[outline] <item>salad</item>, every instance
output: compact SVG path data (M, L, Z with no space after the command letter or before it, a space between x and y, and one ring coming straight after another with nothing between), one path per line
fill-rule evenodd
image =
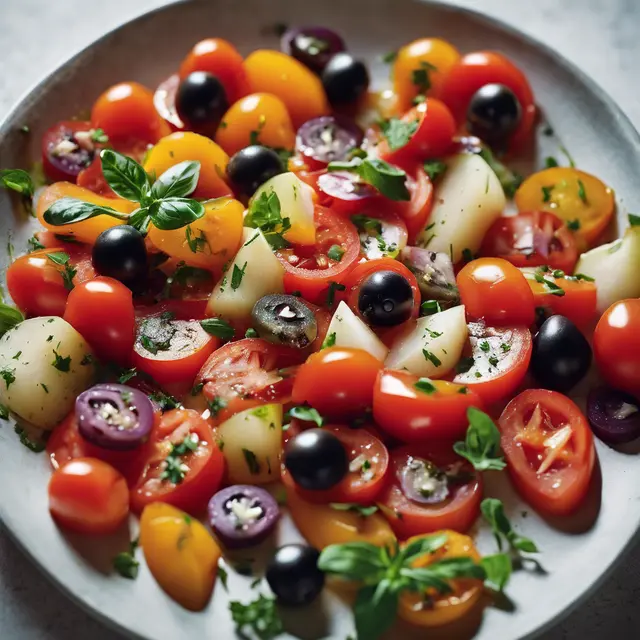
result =
M42 183L24 169L0 170L0 183L16 195L38 223L23 256L11 256L5 280L12 302L0 305L0 417L15 422L16 437L34 453L45 452L53 470L48 489L50 515L61 529L102 539L132 522L139 535L114 560L114 573L135 580L142 559L164 592L190 611L205 609L215 589L226 589L228 572L253 573L232 560L239 549L269 549L264 576L254 574L255 600L231 600L229 610L239 632L272 639L284 631L280 610L309 605L327 588L352 594L356 638L376 639L399 618L416 627L441 627L479 612L539 550L534 541L513 527L504 504L483 489L483 475L496 473L541 515L571 519L588 495L597 458L593 434L609 446L623 445L640 437L640 217L632 214L621 238L605 243L616 208L613 190L577 166L566 149L525 178L512 169L530 155L534 135L556 136L541 117L528 79L513 62L493 50L463 53L437 37L417 40L382 57L390 67L390 85L372 92L369 71L333 30L313 27L282 30L280 50L257 50L244 57L227 40L201 40L154 92L132 80L105 89L86 116L56 123L42 136ZM275 547L273 534L286 512L306 542ZM495 533L495 552L481 557L470 532L477 525ZM567 393L587 396L585 413Z

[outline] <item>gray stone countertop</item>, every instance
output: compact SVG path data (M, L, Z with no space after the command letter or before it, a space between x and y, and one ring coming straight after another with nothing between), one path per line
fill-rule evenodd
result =
M640 58L640 0L453 0L452 3L482 10L515 26L550 45L584 70L610 94L640 130L640 103L636 69ZM0 75L0 120L27 89L73 53L110 29L130 18L163 4L162 0L110 0L106 2L90 2L86 0L1 0L0 5L0 57L3 69ZM58 592L24 556L0 528L0 639L9 640L121 640L121 636L96 622ZM545 637L549 640L594 640L608 637L623 640L640 637L640 548L636 548L590 600L582 605ZM578 569L575 580L581 580Z

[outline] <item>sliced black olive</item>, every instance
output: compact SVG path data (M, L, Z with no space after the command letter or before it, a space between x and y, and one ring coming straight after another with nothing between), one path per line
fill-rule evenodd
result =
M253 325L259 336L270 342L300 348L308 346L317 337L317 322L311 310L296 296L280 294L272 294L262 297L254 306L252 312Z
M369 324L376 326L391 326L401 324L410 318L414 304L414 295L410 284L404 276L393 271L379 271L366 278L361 286L358 301L358 308Z
M498 145L505 142L515 131L520 124L522 112L521 106L515 94L506 86L499 84L489 84L482 87L472 96L467 113L467 128L471 134L478 137L491 145Z
M259 187L271 178L286 171L281 157L272 149L259 145L251 145L239 151L232 156L227 167L227 172L229 179L237 192L244 196L251 197Z
M400 254L401 260L415 275L422 295L425 299L441 301L443 307L456 305L459 301L459 297L453 265L449 254L442 252L436 252L418 247L405 247Z
M590 390L587 403L587 416L594 433L599 439L608 444L624 444L640 438L640 401L628 393L604 387Z
M354 58L349 53L336 53L329 61L323 71L321 77L324 88L329 101L333 105L345 105L354 103L367 91L369 84L369 76L367 68L363 62Z
M144 236L136 229L129 225L117 225L102 232L97 238L92 251L92 262L95 269L100 275L108 276L118 280L131 288L138 288L145 282L148 272L148 259Z
M212 74L204 71L194 71L181 81L176 93L175 102L176 109L180 118L192 128L197 129L204 129L213 131L229 106L225 90L219 79Z
M269 586L281 603L285 605L298 606L309 604L320 594L324 586L325 574L318 567L319 552L313 547L302 544L289 544L277 549L266 569L266 578Z

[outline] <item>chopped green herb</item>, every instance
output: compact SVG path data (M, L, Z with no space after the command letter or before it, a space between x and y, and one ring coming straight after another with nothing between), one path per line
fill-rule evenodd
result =
M468 407L467 414L469 425L464 442L455 442L454 451L471 462L477 471L491 470L501 470L506 466L501 454L500 445L500 432L489 416L475 407Z
M23 427L17 424L16 424L14 428L15 433L17 434L22 445L23 445L32 452L37 453L44 451L45 447L45 443L40 441L36 441L31 439Z
M251 602L244 604L238 601L230 601L229 608L238 633L243 637L248 637L245 633L245 629L249 629L259 640L272 640L282 633L284 629L283 624L277 609L275 598L269 598L260 594L257 599Z
M220 397L216 396L212 399L208 400L207 404L212 416L215 417L217 416L219 412L227 406L227 401Z
M242 448L242 452L246 463L249 470L252 475L260 474L261 470L260 464L254 452L246 448Z
M39 240L35 234L33 236L29 238L27 242L29 246L29 251L32 252L38 250L45 249L45 247Z
M511 349L511 345L504 343L503 342L500 346L502 351L505 353L509 352Z
M372 515L378 511L378 507L374 505L375 506L364 506L359 504L353 503L330 503L330 507L335 510L340 511L354 512L363 517L367 517Z
M255 329L250 327L246 330L245 334L245 338L256 338L258 337L258 333Z
M129 579L134 579L137 577L139 568L139 563L135 558L135 552L138 545L138 539L131 540L129 551L119 553L113 560L113 568L123 577Z
M0 404L0 419L7 420L9 417L9 408L2 404Z
M231 287L233 291L237 290L240 286L246 270L248 262L246 260L242 268L240 268L235 264L234 264L231 281Z
M347 162L331 162L328 167L328 171L344 170L351 171L357 174L362 181L372 186L389 199L397 201L410 201L410 194L406 185L406 172L377 158L355 158Z
M479 343L479 347L482 351L487 352L490 350L490 344L488 343L489 342L485 340Z
M490 365L495 367L498 365L499 361L499 359L495 356L490 356L488 359L488 361Z
M398 51L389 51L381 57L382 61L386 64L393 64L395 61L398 55Z
M78 271L69 263L70 257L66 252L53 252L47 254L47 258L56 264L63 267L63 271L61 273L63 280L66 289L70 290L74 288L73 279Z
M485 498L481 504L481 511L484 518L491 526L499 549L502 550L505 541L512 551L516 552L537 553L538 549L534 542L528 538L519 535L514 531L512 526L505 514L503 504L500 500L493 498Z
M355 224L359 231L371 233L378 236L382 234L382 224L379 219L360 214L351 216L351 221Z
M575 220L570 220L566 222L567 228L568 228L573 231L576 231L580 229L581 225L580 220L578 219L573 219Z
M217 573L217 577L222 585L225 591L228 592L228 573L226 569L222 566L218 564Z
M441 360L433 353L427 350L428 349L423 349L422 352L425 359L431 362L434 366L438 367L442 364Z
M288 413L289 417L301 420L315 423L318 427L322 427L324 423L324 419L316 409L306 406L295 406L290 409Z
M171 450L167 456L164 463L164 468L160 476L160 480L167 480L174 484L181 484L190 468L183 462L183 457L197 451L199 444L199 438L197 433L189 433L180 444L173 444Z
M194 238L193 232L189 224L185 229L185 235L187 244L189 248L193 253L204 252L206 247L208 246L208 242L202 230L199 230L199 236Z
M165 411L177 408L181 406L177 399L161 391L157 391L149 395L149 399L154 402L159 406L162 411Z
M433 71L437 71L437 67L425 61L421 61L418 69L414 69L411 76L412 82L416 87L420 94L425 94L431 87L431 82L429 72Z
M334 346L336 342L336 334L337 333L333 332L326 336L322 344L321 349L323 349Z
M582 180L578 179L577 184L578 182L578 195L584 204L588 204L588 201L585 186Z
M545 168L549 168L558 167L559 165L557 161L554 157L550 156L545 158Z
M429 300L421 303L421 311L423 315L432 315L441 312L442 308L438 300Z
M340 262L346 250L339 245L333 244L327 252L327 257L332 260Z
M396 118L389 118L391 119L379 121L379 125L383 135L387 141L390 150L394 151L405 146L417 131L418 127L418 119L409 122Z
M434 182L439 178L444 175L447 169L447 164L439 160L430 160L432 161L425 162L423 166L425 172L428 176L431 181Z
M190 394L195 397L196 396L200 394L204 386L204 382L200 382L192 387Z
M290 229L291 225L288 217L283 218L281 214L281 204L277 194L273 191L267 192L263 191L258 198L252 199L249 209L244 221L244 225L251 228L256 228L260 229L272 248L284 248L289 245L283 237L283 234Z
M233 338L235 331L228 322L220 318L209 318L200 321L200 324L205 331L211 335L213 335L223 340L229 340Z
M415 388L421 391L430 395L436 392L437 389L430 379L426 378L420 378L414 385Z
M541 188L542 194L542 200L545 204L551 200L551 193L552 191L555 187L555 185L550 185L546 186L542 186Z
M335 295L336 291L343 291L346 289L345 285L331 281L329 285L326 301L326 304L331 307L335 301Z
M462 258L465 263L472 262L475 258L475 257L472 252L469 248L464 248L462 251Z
M628 219L631 226L640 226L640 215L632 214L628 214Z
M595 282L595 278L592 277L581 273L578 273L571 277L577 280L582 280L588 282Z
M62 372L70 372L71 356L63 357L54 349L53 351L54 355L54 361L50 364L57 369Z
M121 384L125 384L137 375L137 368L133 367L122 371L121 372L118 378L118 382Z

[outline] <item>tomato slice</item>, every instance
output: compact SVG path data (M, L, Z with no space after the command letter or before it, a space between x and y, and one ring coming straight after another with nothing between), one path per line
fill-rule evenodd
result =
M524 327L501 328L491 327L480 321L469 323L469 343L463 354L463 359L458 366L459 373L453 378L453 382L467 386L478 394L487 406L507 397L513 393L523 381L527 373L532 351L532 339L529 330Z
M429 445L412 445L399 448L391 453L390 482L376 501L398 537L402 539L443 529L453 529L460 532L468 530L479 515L482 495L482 479L469 463L454 453L450 445L435 444Z
M473 389L441 380L425 381L418 385L419 378L407 372L388 370L383 370L378 375L374 389L373 414L376 424L391 435L404 442L423 442L441 439L453 440L464 438L468 424L467 409L471 406L482 408L483 404L479 396Z
M585 499L595 463L596 455L592 434L586 419L574 401L557 392L532 388L521 393L508 404L500 417L501 444L506 458L510 475L515 486L527 502L540 512L556 515L567 515L575 511Z
M423 230L427 226L427 222L433 206L434 187L431 181L420 164L414 171L408 171L406 184L410 194L410 200L407 202L397 202L393 204L395 210L406 223L409 236L408 238L409 244L414 244L417 237Z
M139 514L147 504L158 501L168 503L193 515L200 515L205 509L210 498L218 489L222 481L225 466L224 457L215 441L214 433L209 425L197 411L186 409L177 409L165 413L160 422L157 433L158 437L147 458L144 468L131 492L131 509ZM187 448L183 455L177 455L173 449L186 441L192 443L192 448Z
M286 469L282 467L282 480L288 490L294 490L302 498L307 501L317 503L354 503L365 505L373 503L384 486L389 464L389 454L385 445L366 429L351 429L339 426L325 426L324 429L332 431L345 447L350 463L349 472L340 483L330 489L317 491L303 489L297 485Z
M574 235L560 218L550 212L542 211L526 211L513 216L499 218L487 232L480 250L480 255L487 257L502 257L518 267L535 267L545 265L571 273L578 259L578 251Z
M341 283L358 259L360 251L360 241L357 230L352 223L327 208L318 206L315 211L316 227L316 244L311 246L294 245L290 248L277 250L277 254L285 268L284 285L287 294L297 290L306 299L316 304L322 303L331 282ZM340 260L334 260L327 255L330 249L337 244L343 252Z

